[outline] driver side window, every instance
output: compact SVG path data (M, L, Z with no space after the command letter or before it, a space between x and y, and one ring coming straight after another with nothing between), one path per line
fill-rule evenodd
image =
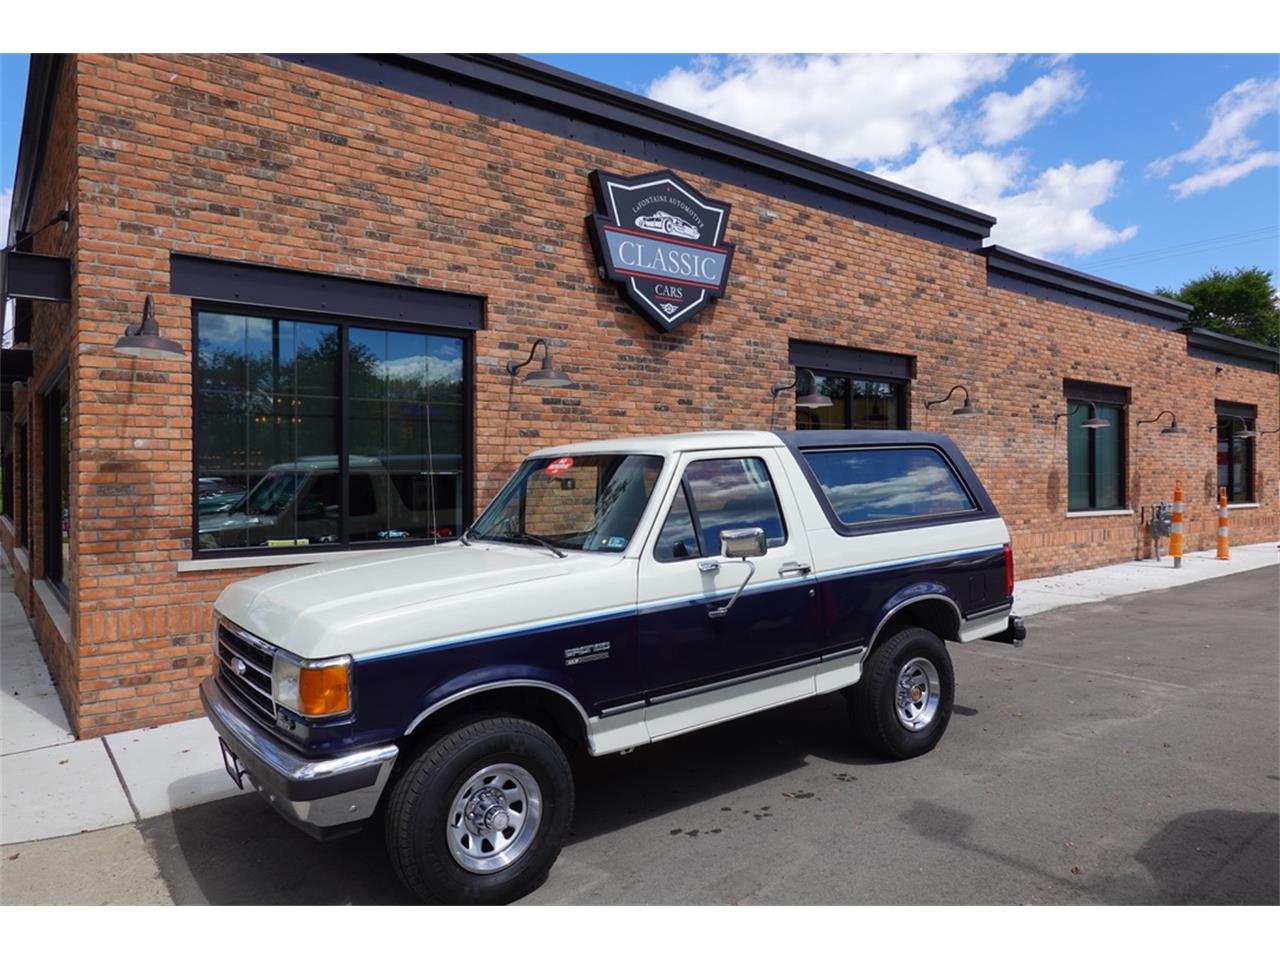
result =
M721 553L720 534L726 530L754 527L763 528L770 548L786 544L786 530L773 484L764 461L759 458L727 458L695 461L688 466L655 546L655 559L666 562L702 556L717 556Z

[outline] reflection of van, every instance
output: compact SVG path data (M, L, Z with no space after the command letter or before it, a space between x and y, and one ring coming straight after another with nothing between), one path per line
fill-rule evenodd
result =
M223 505L218 512L199 516L199 545L203 549L336 543L340 540L340 475L336 456L315 456L272 465L241 499ZM351 542L451 538L461 533L461 478L458 455L422 456L411 455L384 458L353 456L349 458L348 534Z

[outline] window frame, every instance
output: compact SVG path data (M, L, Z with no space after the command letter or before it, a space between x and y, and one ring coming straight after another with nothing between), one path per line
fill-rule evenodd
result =
M64 366L41 395L41 429L43 469L41 479L42 510L41 525L42 551L41 566L42 578L65 604L70 604L70 589L62 553L61 509L54 509L53 504L62 505L63 474L60 454L61 444L61 409L64 403L68 411L68 429L67 498L65 506L68 516L68 539L71 531L70 438L70 416L69 369Z
M656 533L650 553L655 563L666 564L679 563L711 557L719 557L723 554L706 554L703 550L703 533L701 515L687 478L687 472L690 466L699 463L723 460L759 460L766 471L783 533L782 541L777 544L770 544L768 550L777 549L790 543L789 525L778 491L778 485L766 456L740 454L725 456L701 456L690 459L680 465L680 474L675 486L675 491L667 505L660 522L656 526ZM665 559L658 556L658 549L666 525L676 500L680 496L684 497L691 520L698 553L692 556Z
M1130 400L1128 388L1077 381L1066 381L1062 392L1068 411L1065 435L1067 451L1066 513L1073 515L1094 513L1101 514L1130 510L1128 472L1129 461L1128 428ZM1114 505L1098 506L1097 463L1098 430L1092 429L1086 431L1088 438L1088 472L1091 479L1088 492L1089 506L1073 507L1071 501L1070 417L1073 405L1080 405L1087 409L1090 402L1100 407L1117 407L1120 413L1115 426L1118 449L1118 502Z
M804 370L816 376L844 380L846 385L843 398L844 414L844 426L829 428L818 426L801 426L800 418L803 413L813 417L813 412L793 406L795 413L795 429L813 433L826 429L846 429L867 430L871 429L910 430L910 379L880 375L861 374L820 367L793 366L797 395L801 387L800 372ZM854 392L851 385L856 381L887 384L900 392L898 398L898 414L896 423L887 423L882 427L853 426Z
M1217 483L1217 487L1226 486L1228 505L1239 505L1256 503L1255 473L1256 469L1256 437L1242 438L1238 435L1244 429L1257 431L1256 407L1216 400L1214 437L1215 449L1215 467L1217 463L1218 446L1221 442L1220 435L1224 420L1228 426L1229 436L1228 447L1227 484ZM1243 443L1244 457L1244 488L1240 499L1236 499L1231 469L1232 457L1237 443ZM1245 426L1240 426L1242 420Z
M192 299L190 309L192 337L191 363L192 393L191 531L193 559L305 555L363 550L390 550L417 547L458 539L475 518L475 413L474 336L471 328L406 321L402 322L206 299ZM461 491L462 520L455 536L433 540L352 541L284 547L249 546L202 549L199 540L200 418L201 412L199 366L199 317L202 312L254 317L279 321L298 321L338 326L341 359L338 382L339 536L349 538L350 418L349 370L350 328L445 337L462 341L462 414L460 428L460 462L467 473Z

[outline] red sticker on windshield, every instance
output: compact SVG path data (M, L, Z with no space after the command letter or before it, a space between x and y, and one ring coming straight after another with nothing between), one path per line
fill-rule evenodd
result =
M573 458L569 457L562 457L552 462L544 471L550 475L556 475L564 472L570 469L574 463Z

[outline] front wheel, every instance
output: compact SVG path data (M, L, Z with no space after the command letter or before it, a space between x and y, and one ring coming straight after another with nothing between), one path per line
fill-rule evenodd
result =
M425 901L452 904L504 904L530 893L544 881L562 846L572 818L574 794L569 762L555 740L539 726L517 717L492 717L470 722L444 734L416 756L393 787L386 809L385 832L389 857L399 877L412 892Z
M866 662L862 678L850 691L850 710L856 733L872 750L894 759L905 759L921 755L933 749L942 737L950 719L954 698L954 671L944 643L937 635L924 628L908 627L898 632L875 648Z

